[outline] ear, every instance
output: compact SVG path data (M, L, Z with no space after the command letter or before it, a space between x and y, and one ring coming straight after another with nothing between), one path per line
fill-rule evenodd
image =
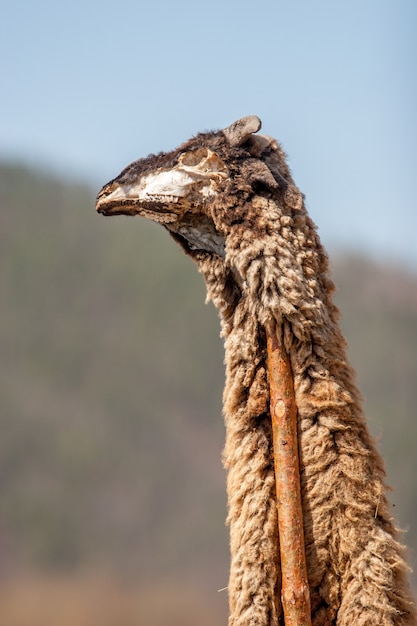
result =
M292 181L288 181L281 173L276 164L272 162L268 163L268 168L278 185L281 190L282 190L285 204L291 209L296 211L301 209L303 205L303 196L300 190L296 187Z
M239 146L246 142L252 134L258 132L261 127L261 120L256 116L248 116L238 120L223 130L223 132L231 146Z
M246 182L252 187L259 184L263 185L272 191L277 190L280 186L270 170L264 162L259 159L251 158L244 161L241 167L242 174Z
M276 140L271 137L261 134L257 135L251 135L248 139L246 143L246 147L252 156L259 157L269 148L272 150L278 150L278 145Z
M252 158L245 160L241 167L242 174L246 181L252 188L257 185L261 184L273 192L279 190L287 207L296 211L302 209L303 197L300 191L292 182L288 182L281 174L277 168L273 166L268 166L263 160Z

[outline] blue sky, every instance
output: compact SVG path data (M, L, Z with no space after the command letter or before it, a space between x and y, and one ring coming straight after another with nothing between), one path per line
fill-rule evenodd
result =
M77 0L71 2L16 0L4 3L0 25L1 116L0 135L0 158L25 161L85 180L98 187L119 172L128 162L154 151L169 150L200 130L223 127L245 114L258 114L263 122L263 132L280 140L288 154L296 181L306 195L309 209L326 245L333 249L352 247L386 259L396 259L417 269L416 115L417 3L413 0L353 0L349 2L301 0L283 2L279 0L193 2Z

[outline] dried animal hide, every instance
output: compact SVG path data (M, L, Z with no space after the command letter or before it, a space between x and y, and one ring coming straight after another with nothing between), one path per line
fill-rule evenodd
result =
M291 359L298 412L301 481L305 537L313 626L411 626L417 623L407 581L407 567L386 497L383 463L368 432L353 371L347 361L345 343L338 324L338 312L332 301L334 287L329 275L327 257L288 168L283 151L274 139L254 134L261 127L258 118L244 118L222 132L200 134L172 153L144 159L129 166L99 193L97 209L104 214L124 213L144 215L162 223L196 262L206 281L208 295L220 312L225 349L226 379L224 394L224 414L226 426L225 465L228 471L228 492L231 556L229 589L230 611L229 626L276 626L282 622L276 503L266 355L265 329L274 319L281 332L281 339Z

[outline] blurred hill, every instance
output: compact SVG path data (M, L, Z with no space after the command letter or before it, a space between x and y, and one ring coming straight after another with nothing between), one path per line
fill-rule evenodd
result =
M164 231L148 222L123 218L104 219L94 213L94 192L85 185L71 184L17 164L1 163L0 168L0 420L0 574L6 581L27 571L54 575L89 570L110 572L148 586L170 582L205 592L213 612L225 613L227 596L216 592L228 584L228 538L224 523L226 513L225 478L220 459L224 436L221 408L223 380L223 352L215 309L204 305L205 291L201 277ZM343 326L366 405L369 422L385 457L396 515L402 527L410 529L404 540L417 555L417 501L414 480L417 470L415 408L417 404L417 277L402 269L347 255L332 259Z

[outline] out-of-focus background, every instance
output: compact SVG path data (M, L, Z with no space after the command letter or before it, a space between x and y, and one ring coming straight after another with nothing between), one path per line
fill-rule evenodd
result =
M228 564L225 477L221 464L224 429L221 414L223 358L216 311L204 305L204 286L194 267L160 228L139 219L103 218L94 212L94 193L131 161L150 152L171 149L198 131L223 127L245 114L257 114L263 119L263 131L280 139L330 256L351 357L363 395L370 425L385 459L394 510L410 550L410 562L417 566L417 454L417 346L416 75L415 71L417 6L412 0L357 0L347 3L297 1L163 2L75 0L71 3L19 0L4 5L1 18L0 233L0 622L9 626L174 626L226 624L227 590Z

